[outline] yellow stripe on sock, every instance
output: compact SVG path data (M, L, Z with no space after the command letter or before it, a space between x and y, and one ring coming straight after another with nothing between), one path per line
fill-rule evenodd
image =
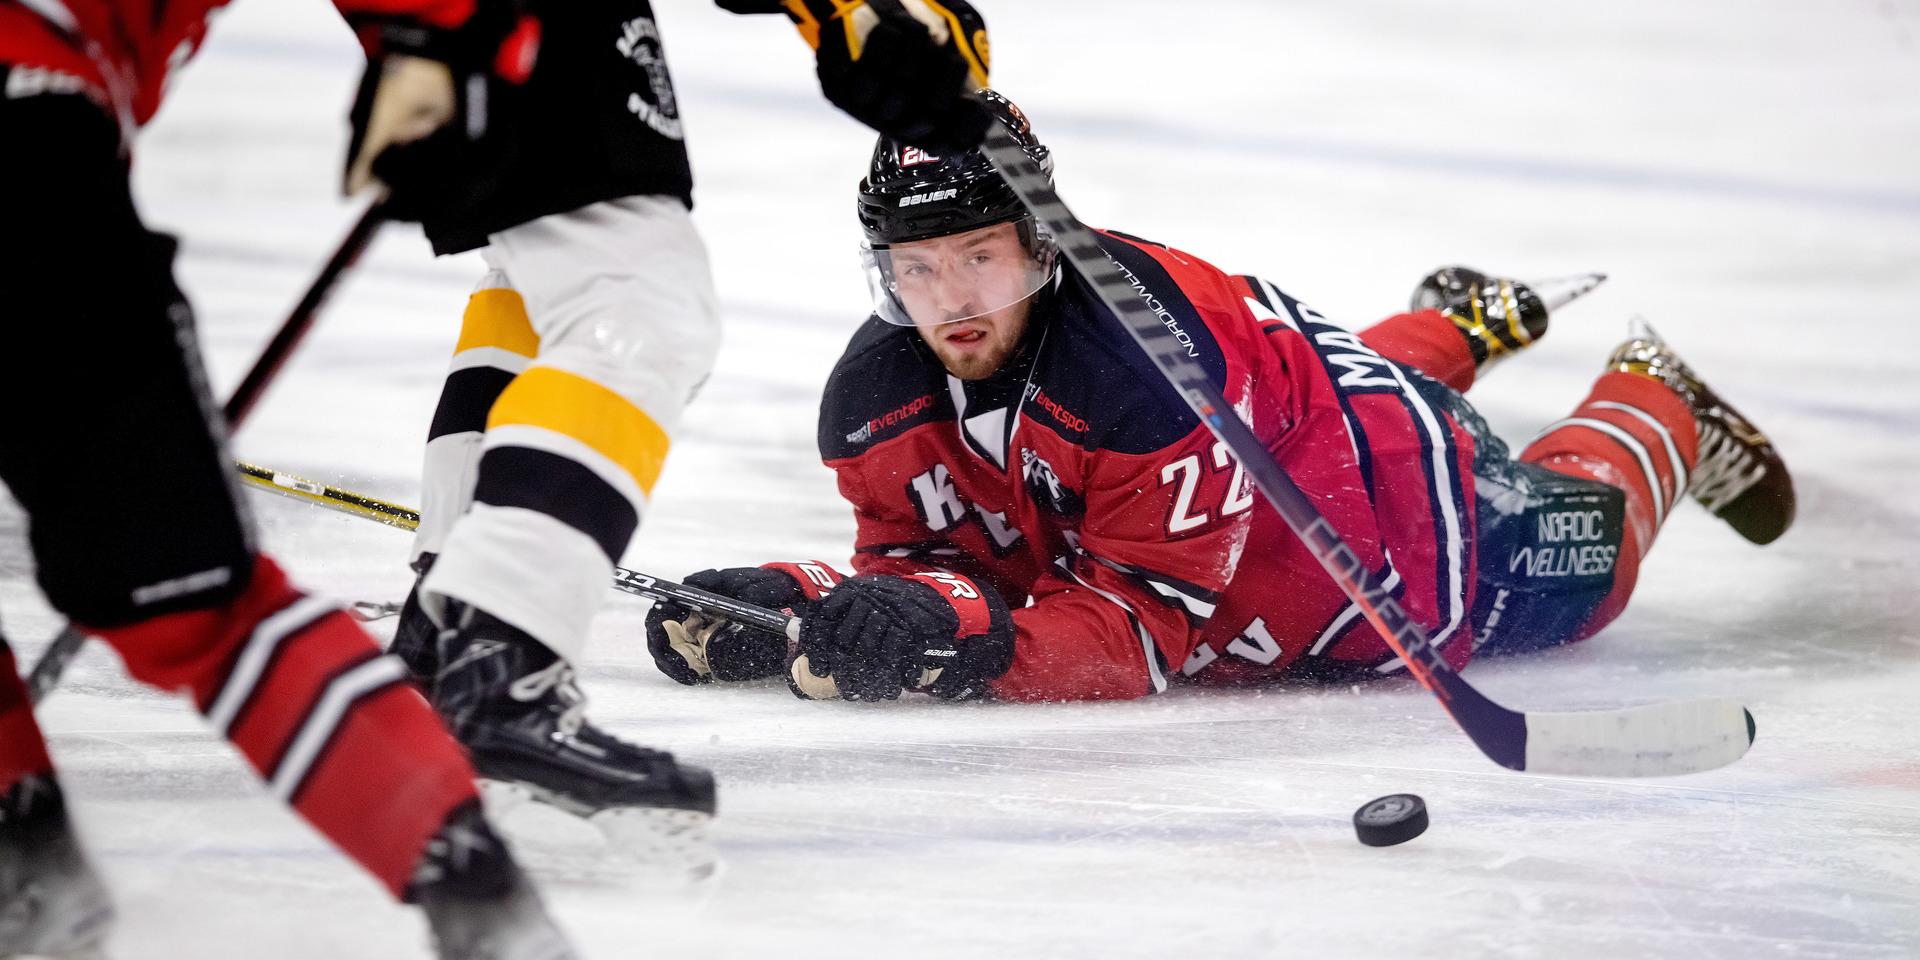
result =
M517 291L504 288L478 290L471 296L464 315L461 333L455 353L477 348L496 348L531 358L538 354L540 342L530 323L523 299Z
M657 422L625 398L592 380L556 368L536 366L517 376L496 401L488 417L488 429L512 425L538 427L580 441L628 473L643 492L649 496L661 472L671 440Z

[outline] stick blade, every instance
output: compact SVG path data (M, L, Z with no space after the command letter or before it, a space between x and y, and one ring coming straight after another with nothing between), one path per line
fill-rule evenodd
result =
M1752 714L1740 703L1726 698L1663 703L1609 711L1554 713L1527 712L1526 771L1531 773L1622 778L1682 775L1715 769L1736 761L1748 751L1756 732Z

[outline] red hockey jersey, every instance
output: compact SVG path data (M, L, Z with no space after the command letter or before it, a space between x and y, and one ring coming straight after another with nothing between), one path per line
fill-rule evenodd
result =
M1177 674L1212 683L1261 683L1287 675L1351 675L1395 670L1388 648L1247 480L1239 466L1164 380L1080 276L1065 266L1055 287L1039 295L1023 346L986 381L951 378L912 330L873 319L858 332L830 379L820 415L819 445L857 519L856 571L897 575L939 568L965 573L999 588L1015 612L1015 663L993 686L997 697L1019 700L1132 698L1166 689ZM1151 309L1210 374L1243 419L1359 554L1378 571L1456 667L1469 656L1474 557L1470 438L1433 403L1416 375L1381 358L1366 342L1256 278L1233 277L1181 251L1110 233L1101 240Z

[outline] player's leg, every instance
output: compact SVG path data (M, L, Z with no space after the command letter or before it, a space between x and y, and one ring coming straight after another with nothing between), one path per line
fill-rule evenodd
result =
M1628 340L1618 347L1609 362L1609 368L1656 379L1686 401L1699 432L1699 458L1686 486L1689 495L1751 542L1764 545L1780 537L1792 524L1797 506L1791 475L1769 439L1747 418L1710 388L1646 322L1634 320Z
M1412 296L1409 312L1389 317L1360 332L1361 339L1380 355L1412 368L1456 390L1464 393L1490 365L1525 348L1546 333L1549 312L1532 289L1516 281L1490 277L1465 267L1446 267L1423 278ZM1294 300L1270 282L1253 275L1235 277L1251 298L1283 317Z
M1481 569L1501 585L1482 591L1504 593L1523 606L1538 595L1561 594L1557 602L1532 604L1542 611L1555 611L1551 624L1518 631L1514 619L1485 629L1512 649L1590 637L1620 614L1636 584L1638 567L1684 492L1754 543L1771 543L1792 523L1795 501L1791 479L1781 458L1764 435L1701 380L1648 326L1637 321L1630 338L1617 349L1587 399L1568 418L1547 427L1521 455L1521 460L1565 478L1524 484L1535 504L1513 529L1524 559L1509 544L1504 571L1497 550L1486 550L1494 566ZM1616 538L1618 546L1609 584L1585 600L1567 586L1585 578L1598 584ZM1611 507L1608 487L1621 502Z
M466 513L472 501L489 412L500 395L539 352L539 338L529 321L523 299L500 271L490 270L479 282L465 307L460 332L430 427L422 474L421 523L414 540L410 566L423 577L440 553L455 522ZM420 607L418 582L408 596L398 621L391 651L402 658L423 685L429 688L438 669L437 640L439 628Z
M1659 380L1640 374L1609 369L1571 415L1548 426L1519 454L1519 464L1496 484L1483 482L1481 586L1477 642L1488 652L1518 652L1583 639L1618 617L1637 582L1638 567L1685 491L1695 464L1698 441L1695 419L1685 400Z
M615 566L642 517L683 408L713 363L718 341L717 312L704 252L683 204L674 198L630 197L536 220L494 235L484 256L519 291L538 340L538 355L500 393L490 409L469 506L449 532L419 590L425 612L449 629L437 639L440 668L432 683L434 700L470 749L482 776L519 784L543 799L587 816L606 809L667 812L677 825L714 809L711 777L664 754L624 744L587 724L569 664L578 658ZM606 753L608 762L589 763L575 753Z
M146 231L133 208L116 124L83 97L0 100L0 128L34 150L0 151L0 184L11 219L0 245L0 287L16 298L8 344L64 385L51 403L37 379L0 379L0 404L18 412L0 444L0 474L27 514L40 587L54 606L116 649L134 677L162 689L184 691L284 800L397 896L459 894L505 902L526 884L476 814L472 769L429 707L404 682L404 667L385 656L346 614L290 585L272 561L255 553L199 365L191 312L171 278L172 241ZM457 834L462 850L487 849L450 871L439 853ZM123 477L131 467L144 481L130 491Z

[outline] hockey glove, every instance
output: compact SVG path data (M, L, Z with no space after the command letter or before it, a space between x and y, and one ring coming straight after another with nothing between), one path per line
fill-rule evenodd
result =
M781 675L789 655L787 638L719 617L703 614L671 602L656 602L647 618L648 647L659 670L677 682L690 685L719 681L728 682L761 679ZM814 601L840 579L827 565L818 563L791 564L781 563L760 567L707 570L687 576L685 584L759 606L805 616Z
M990 50L984 21L965 0L716 0L721 7L736 13L786 12L816 53L818 78L826 98L849 115L889 138L939 152L969 150L979 145L987 129L990 116L970 88L989 86Z
M514 0L481 0L464 23L446 24L382 15L348 15L369 59L350 117L351 135L342 191L350 196L379 181L388 187L387 215L397 220L420 220L485 202L507 162L513 138L501 129L519 90L530 75L539 50L540 24L532 16L520 13Z
M1006 603L993 588L957 574L938 572L903 577L861 576L843 582L804 615L799 639L800 654L789 668L789 682L796 695L817 699L833 696L862 701L894 700L908 688L946 699L971 699L987 694L986 682L1005 673L1013 661L1014 627Z

